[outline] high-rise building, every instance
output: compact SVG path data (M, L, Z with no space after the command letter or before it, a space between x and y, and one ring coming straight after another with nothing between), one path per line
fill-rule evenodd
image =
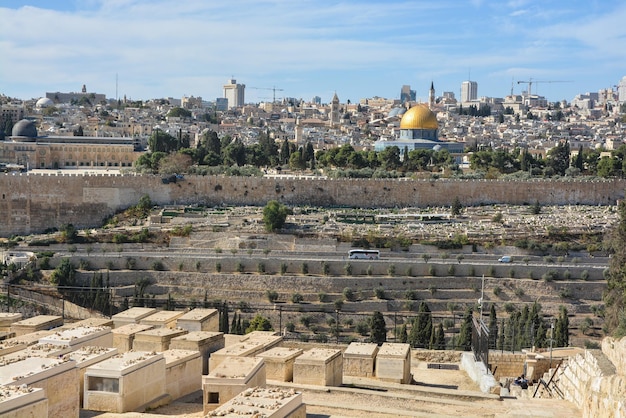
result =
M416 92L415 90L411 90L410 85L403 85L401 89L401 93L400 98L401 103L411 102L416 100Z
M245 89L245 84L237 84L235 79L230 79L228 84L223 85L224 92L224 96L228 101L228 109L239 107L244 105Z
M618 101L621 103L626 103L626 76L624 76L619 83L618 88Z
M472 101L477 100L477 82L473 81L463 81L461 87L461 102L468 102Z

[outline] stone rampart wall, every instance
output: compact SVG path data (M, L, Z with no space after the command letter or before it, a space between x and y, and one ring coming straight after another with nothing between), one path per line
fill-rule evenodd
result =
M626 355L626 337L619 341L608 338L603 341L603 350L588 350L581 354L569 359L566 366L561 369L555 379L564 395L565 399L577 405L583 412L583 418L610 418L626 416L626 376L616 366L622 366Z
M418 207L451 205L457 196L464 205L505 203L512 204L531 204L537 201L545 205L587 204L596 205L614 204L625 196L626 180L586 181L558 181L542 180L520 181L478 180L308 179L293 178L281 179L251 177L189 176L174 183L164 184L160 176L118 175L68 175L23 173L0 175L0 212L4 217L0 225L0 236L31 233L71 223L78 227L97 227L104 218L119 210L136 204L142 195L147 194L157 204L247 205L261 206L274 199L289 205L297 205L361 207Z

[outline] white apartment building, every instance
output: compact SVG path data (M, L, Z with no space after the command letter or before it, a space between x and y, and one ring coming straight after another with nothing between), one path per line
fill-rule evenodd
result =
M477 98L477 91L478 87L477 82L473 81L463 81L461 87L461 102L466 102L475 101Z
M228 84L223 85L224 96L228 101L228 109L236 108L244 105L245 89L245 84L237 84L235 79L230 79Z

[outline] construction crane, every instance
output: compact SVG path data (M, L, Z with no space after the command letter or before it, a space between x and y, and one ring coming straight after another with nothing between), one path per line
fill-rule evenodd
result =
M270 88L248 87L251 89L260 90L271 90L273 93L273 103L277 102L276 101L276 91L285 91L282 89L274 87Z
M527 92L527 96L530 97L532 93L532 85L534 84L547 83L564 83L573 82L571 81L555 80L543 81L537 80L533 80L532 78L527 81L517 81L517 84L527 84L528 87Z

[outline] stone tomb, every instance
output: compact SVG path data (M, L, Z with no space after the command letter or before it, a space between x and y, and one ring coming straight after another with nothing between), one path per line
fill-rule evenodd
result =
M182 329L159 328L155 329L140 332L136 334L133 343L133 350L140 351L151 351L162 352L168 350L171 339L187 333L187 331Z
M302 349L282 347L275 347L259 354L257 356L264 359L266 367L266 378L269 380L274 380L284 382L291 382L293 379L293 366L296 358L303 353Z
M80 406L82 407L84 403L84 376L87 368L92 365L108 359L118 354L118 350L115 348L85 346L68 354L68 357L75 362L79 372L80 398Z
M376 356L378 352L378 345L374 343L367 343L351 342L343 354L343 376L374 378L375 362Z
M177 319L182 316L183 316L184 312L178 311L171 311L165 310L163 311L158 311L149 316L144 318L139 321L140 324L147 325L151 325L155 328L159 328L164 327L172 329L176 328Z
M5 355L0 358L0 364L6 364L31 357L48 358L55 358L67 354L72 350L68 345L62 346L53 344L41 343L37 343L20 350Z
M74 361L58 358L51 358L31 357L0 366L0 386L13 385L19 386L24 385L44 389L48 402L48 417L79 417L79 392L78 371Z
M340 349L314 348L305 352L295 360L293 371L293 383L323 386L340 386L342 383L342 374L343 364L342 352Z
M147 407L154 404L166 396L165 359L161 353L152 353L137 351L124 353L90 366L86 369L84 377L84 409L119 413L143 410Z
M89 318L82 320L76 322L66 323L58 329L70 329L80 327L108 327L113 328L114 324L112 319L104 318L100 318L92 317L94 318Z
M213 416L239 418L243 416L260 416L270 418L306 418L306 406L302 401L302 394L293 390L288 390L277 388L257 388L244 389L244 391L215 410L208 414L209 417Z
M188 330L189 332L196 331L208 331L215 332L219 331L219 317L217 309L194 309L177 318L177 327Z
M266 383L266 373L264 359L253 357L229 357L207 375L202 376L203 406L204 414L214 409L233 398L244 390L253 387L264 387Z
M133 307L117 314L112 317L114 328L117 328L129 324L137 324L143 319L157 312L157 310L153 308Z
M40 315L12 323L9 330L14 333L16 337L42 330L49 330L63 325L63 319L61 316L47 315Z
M225 347L211 354L209 360L209 372L215 370L226 359L236 357L252 357L265 351L262 342L252 340L254 341L247 341Z
M44 331L38 331L30 334L26 334L18 337L14 337L0 342L0 357L11 353L17 351L24 349L27 347L38 343L40 338L42 338L53 333L54 331L46 330Z
M201 367L202 359L198 351L170 349L163 352L165 363L166 392L173 400L177 399L201 389L202 383L202 372Z
M22 313L14 313L2 312L0 315L0 332L6 332L10 331L10 328L12 324L21 320L22 320Z
M118 349L120 353L123 353L132 350L134 339L137 333L149 330L154 327L150 325L144 325L131 323L112 330L113 340L113 347Z
M39 342L43 344L49 344L68 347L73 351L85 346L89 346L112 347L113 339L113 335L110 327L98 327L81 326L77 327L56 332L40 339Z
M385 381L404 384L410 384L412 379L411 370L410 345L402 343L383 343L379 349L376 358L375 374L378 379Z
M35 418L48 416L48 402L45 396L45 391L40 388L9 386L3 386L0 390L0 416L4 418L22 418L33 417Z
M220 332L200 331L192 331L187 334L173 338L170 342L170 349L192 350L199 351L202 359L202 374L205 375L209 373L209 359L212 353L224 348L224 334Z

